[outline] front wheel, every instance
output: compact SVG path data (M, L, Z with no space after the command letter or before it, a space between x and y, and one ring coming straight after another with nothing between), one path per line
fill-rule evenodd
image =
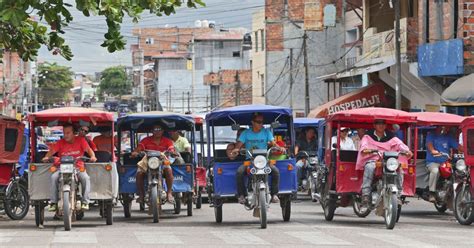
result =
M386 193L388 194L385 198L386 201L387 199L387 203L385 204L386 208L384 210L384 217L387 230L388 229L392 229L394 228L397 221L398 203L396 194L390 193Z
M364 203L363 205L361 199L359 196L355 196L353 199L353 208L354 212L358 217L363 218L367 217L371 212L371 210L368 206L364 206Z
M262 229L266 229L267 225L267 209L266 194L265 190L260 190L259 195L259 201L260 221L261 227Z
M159 221L159 203L158 196L157 187L155 184L151 189L151 205L153 216L153 223L158 223Z
M4 206L6 215L13 220L20 220L24 218L27 214L29 209L29 198L28 193L24 186L23 186L18 183L13 183L6 193L5 205Z
M454 213L455 217L460 224L463 225L469 225L473 223L474 221L474 209L472 201L473 201L471 193L470 185L466 184L467 185L459 185L461 186L461 190L457 193L455 197L454 208Z
M65 191L64 193L63 191L63 215L64 227L66 231L70 231L71 230L72 214L72 210L70 206L70 193L69 191Z

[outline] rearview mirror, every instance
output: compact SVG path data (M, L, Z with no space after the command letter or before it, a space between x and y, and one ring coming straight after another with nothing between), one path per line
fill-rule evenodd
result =
M231 128L232 128L233 131L238 131L240 128L240 124L232 124Z
M279 128L281 126L280 122L276 121L271 123L271 127L274 129Z

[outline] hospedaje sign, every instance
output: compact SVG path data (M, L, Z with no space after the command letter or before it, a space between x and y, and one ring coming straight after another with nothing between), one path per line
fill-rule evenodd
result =
M385 98L386 93L384 84L377 83L367 86L351 92L328 102L312 110L308 115L308 117L313 118L324 118L329 115L333 114L340 111L369 107L380 106L384 105L386 99Z

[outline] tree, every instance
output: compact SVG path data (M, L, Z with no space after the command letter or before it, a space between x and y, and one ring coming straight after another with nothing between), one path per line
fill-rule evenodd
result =
M110 67L104 70L101 74L101 79L99 87L99 94L101 97L104 93L106 94L115 96L119 96L131 93L132 86L132 82L128 78L124 66L113 66L115 67Z
M67 3L73 0L0 0L0 48L19 53L23 60L32 60L37 56L39 48L43 45L47 47L53 54L59 54L70 61L73 55L69 47L62 36L66 32L62 29L67 26L73 19L69 9L73 8L73 4ZM125 15L131 17L135 23L139 21L141 14L146 10L158 16L175 14L175 9L182 6L184 1L189 8L195 8L199 5L204 6L203 0L75 0L75 8L83 13L84 16L96 15L97 16L104 16L108 29L107 33L103 35L105 39L101 46L106 47L111 53L125 48L126 42L120 31L120 26ZM39 20L32 19L30 15L37 16ZM38 23L43 20L46 24Z
M56 63L43 63L38 65L38 81L40 97L42 104L52 104L68 100L68 94L73 86L73 78L72 80L73 73L69 67L59 65Z

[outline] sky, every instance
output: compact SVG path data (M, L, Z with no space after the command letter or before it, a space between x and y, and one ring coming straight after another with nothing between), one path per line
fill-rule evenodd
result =
M134 27L164 27L165 25L183 27L193 27L196 20L205 20L215 21L217 26L222 25L227 28L240 27L251 29L252 13L262 9L265 2L264 0L203 0L207 6L196 9L182 8L177 10L175 15L158 17L150 14L144 14L141 21L137 24L132 23L130 18L127 18L122 25L122 34L127 40L126 50L113 53L109 53L106 49L100 46L104 39L103 36L108 28L103 18L94 16L86 17L74 8L69 8L74 18L72 22L68 27L64 29L66 33L64 36L67 42L70 46L74 55L72 61L68 61L57 55L53 55L45 48L41 48L38 59L40 61L57 62L58 64L71 67L74 72L78 72L91 74L101 71L107 67L121 65L131 65L131 59L130 46L138 39L131 34ZM74 4L73 0L66 1Z

